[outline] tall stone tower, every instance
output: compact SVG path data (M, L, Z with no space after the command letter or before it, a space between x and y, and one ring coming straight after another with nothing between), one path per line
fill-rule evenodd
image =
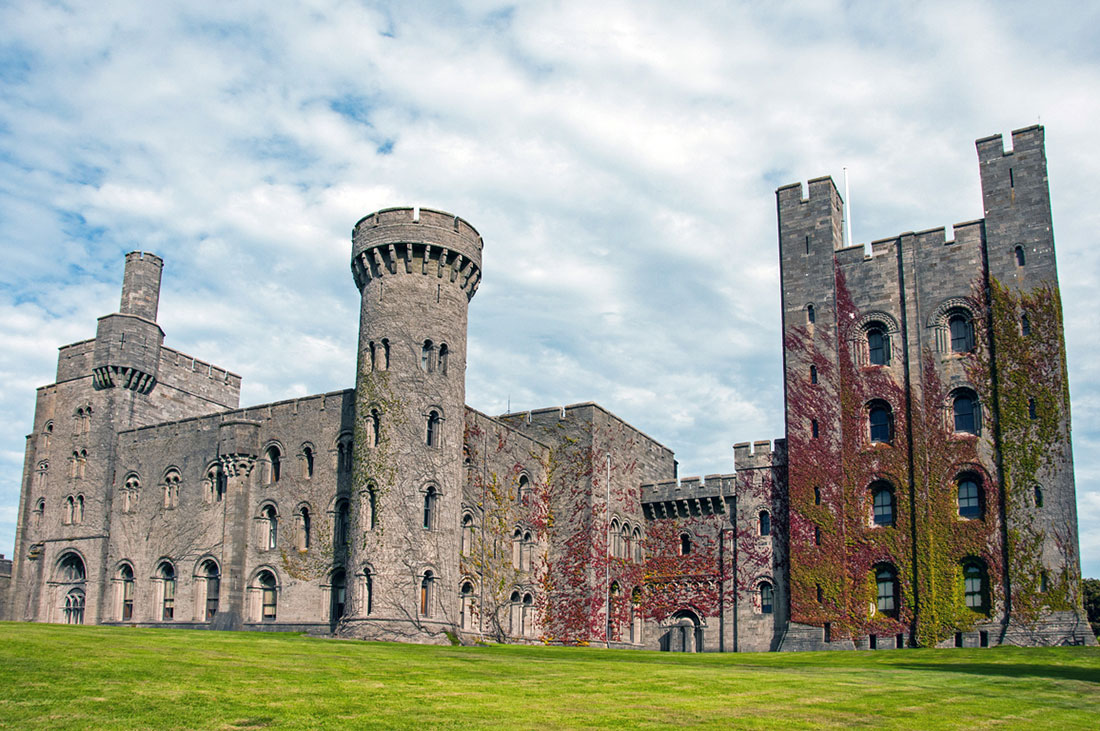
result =
M783 649L924 645L1057 644L1090 641L1078 593L1079 572L1066 365L1042 127L1015 130L1009 152L999 135L977 141L985 218L954 225L950 240L944 228L905 233L864 246L841 247L841 200L830 179L811 180L807 199L799 184L778 189L789 478L791 622Z
M462 488L467 309L480 281L482 239L475 229L457 216L429 209L391 208L361 218L353 230L352 272L362 297L356 391L350 536L337 527L337 544L346 543L348 574L357 576L344 630L357 636L441 640L443 630L453 627L457 617L459 573L459 517Z

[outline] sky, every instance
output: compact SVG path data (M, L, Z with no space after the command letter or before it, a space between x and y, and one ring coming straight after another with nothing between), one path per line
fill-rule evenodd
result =
M1100 117L1100 7L1090 3L961 2L570 2L250 2L0 2L0 516L0 551L12 555L26 433L32 430L35 388L53 382L58 346L94 336L97 317L117 310L124 252L142 249L165 258L159 320L168 345L243 375L242 406L353 386L359 298L350 273L350 230L359 218L382 207L416 205L446 210L468 220L485 239L482 284L470 307L467 403L489 414L594 400L677 452L681 476L732 472L734 442L783 437L779 276L774 192L781 185L849 171L851 230L856 244L982 217L975 139L1039 123L1044 124L1070 374L1083 572L1100 577L1100 334L1088 305L1100 286L1097 121Z

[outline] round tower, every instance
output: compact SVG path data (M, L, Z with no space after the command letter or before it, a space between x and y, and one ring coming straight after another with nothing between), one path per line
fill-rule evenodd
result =
M482 241L477 231L460 217L429 209L391 207L361 218L353 229L352 274L362 296L356 386L350 533L345 539L337 528L336 543L346 542L348 584L352 594L344 624L345 631L365 637L443 640L443 631L454 627L458 609L460 513L462 491L467 309L480 281Z

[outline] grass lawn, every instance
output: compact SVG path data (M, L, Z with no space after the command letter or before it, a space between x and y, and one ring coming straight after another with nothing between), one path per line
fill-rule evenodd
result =
M750 728L863 726L928 729L1000 725L1011 727L1100 728L1100 649L1079 647L1023 649L1012 648L784 654L695 655L557 647L436 647L319 639L294 635L0 623L0 728L320 728L480 726L519 728L702 726Z

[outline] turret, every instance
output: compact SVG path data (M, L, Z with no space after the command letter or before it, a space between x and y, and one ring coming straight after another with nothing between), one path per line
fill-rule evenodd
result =
M117 386L145 394L151 392L156 383L160 354L164 334L155 319L158 307L160 282L163 260L147 252L132 252L127 254L119 312L99 318L93 362L94 387L99 390Z
M357 635L380 637L408 634L410 620L420 633L438 637L454 624L457 607L459 519L465 398L464 387L468 303L480 282L482 239L475 229L457 216L427 209L399 208L378 211L358 221L353 232L352 272L361 297L352 500L358 503L358 524L349 547L349 569L364 577L345 624Z

